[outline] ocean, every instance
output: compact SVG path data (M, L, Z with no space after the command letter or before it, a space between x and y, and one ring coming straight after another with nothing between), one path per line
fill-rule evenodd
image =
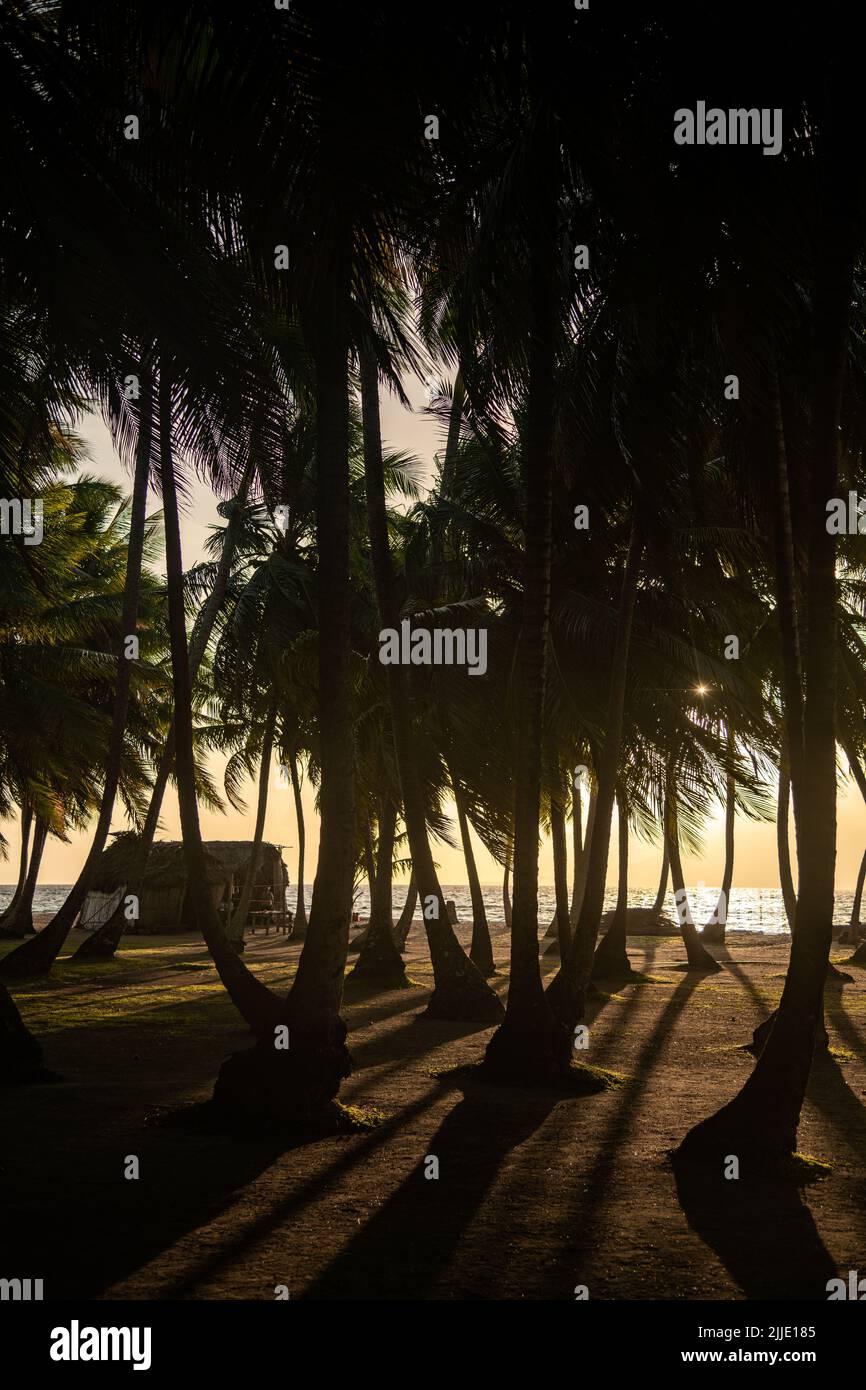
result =
M728 908L728 929L774 934L788 933L781 891L773 888L735 888L731 892ZM719 887L689 888L692 914L697 925L702 925L715 909ZM42 885L35 890L34 913L47 913L57 911L71 885ZM471 908L468 884L442 884L445 897L454 901L460 921L471 921ZM490 921L503 921L501 885L482 885L485 904ZM546 928L553 915L555 904L553 886L546 885L539 888L539 915L541 924ZM835 920L838 924L848 923L854 894L848 891L836 894ZM655 899L655 888L629 891L629 906L651 906ZM365 918L369 911L369 896L365 886L355 896L355 911ZM406 885L397 883L394 892L394 916L399 916L405 897ZM0 890L0 911L12 896L13 885L1 885ZM673 896L670 892L664 910L676 921L676 911ZM606 908L615 907L616 890L609 890L605 899ZM291 885L288 892L288 905L294 908L296 891ZM307 885L305 896L308 909L312 887Z

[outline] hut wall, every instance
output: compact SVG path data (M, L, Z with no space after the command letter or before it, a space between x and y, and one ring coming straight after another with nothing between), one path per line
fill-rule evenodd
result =
M139 930L143 932L176 932L184 929L181 917L186 889L185 883L145 888L140 903Z

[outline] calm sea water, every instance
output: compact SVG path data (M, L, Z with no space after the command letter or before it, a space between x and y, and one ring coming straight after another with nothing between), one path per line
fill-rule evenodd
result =
M766 888L735 888L731 892L728 910L728 929L775 933L787 933L781 890ZM699 927L710 916L716 905L719 888L705 886L700 889L690 889L690 902L694 918ZM39 914L57 911L71 885L44 885L37 888L33 910ZM453 899L460 921L472 920L468 886L464 884L442 885L446 899ZM486 885L482 888L489 920L494 922L503 920L501 886ZM544 886L539 889L539 914L545 927L552 917L555 905L553 887ZM838 923L848 923L853 896L850 891L837 893L834 919ZM651 906L655 898L655 889L630 891L629 906ZM355 909L363 918L369 912L369 897L365 886L356 896ZM395 916L399 914L405 897L405 885L396 884L394 895ZM12 885L0 885L0 910L10 900L13 890ZM676 911L673 896L669 893L665 911L676 921ZM611 909L615 904L615 891L606 894L605 906ZM294 906L295 891L291 886L288 895L289 906ZM309 908L311 889L308 885L305 896Z

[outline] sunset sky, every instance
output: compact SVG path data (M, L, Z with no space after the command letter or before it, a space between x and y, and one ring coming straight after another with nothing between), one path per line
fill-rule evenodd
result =
M391 447L413 453L428 469L441 445L440 421L424 413L425 393L423 384L415 379L405 382L414 410L409 412L387 393L382 398L382 436ZM741 817L737 822L734 886L778 888L774 822L758 825ZM840 891L853 889L866 838L866 809L857 791L844 782L840 787L836 882ZM182 521L185 567L201 558L210 527L219 521L215 498L209 488L194 482ZM717 885L721 881L724 855L722 808L708 826L702 855L683 854L687 884ZM83 865L89 839L88 834L74 834L66 845L50 837L45 851L41 879L42 883L70 883ZM91 462L85 467L130 489L130 480L115 454L108 431L99 417L90 417L79 431L89 446ZM265 839L294 847L296 835L291 789L283 783L275 765L269 800ZM204 839L250 838L253 827L252 797L248 797L248 814L242 815L229 808L224 816L201 809ZM656 887L660 865L660 848L631 837L629 877L631 889ZM464 883L466 875L461 851L439 844L434 847L443 883ZM305 787L304 795L307 812L307 881L311 883L315 869L318 833L311 788ZM9 858L0 868L0 881L14 880L20 842L16 822L3 827L9 843ZM176 798L170 788L165 799L161 835L166 838L180 838ZM476 840L479 873L483 883L499 883L502 871ZM550 842L544 842L540 858L540 883L551 884L554 878ZM614 829L608 874L610 884L616 883L616 833ZM294 849L288 847L284 854L293 882L295 877ZM152 493L151 510L159 510L160 498ZM220 760L214 759L215 776L221 781ZM122 814L111 828L125 828Z

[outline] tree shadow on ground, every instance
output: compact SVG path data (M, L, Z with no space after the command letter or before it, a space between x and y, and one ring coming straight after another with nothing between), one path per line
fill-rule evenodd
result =
M837 1060L831 1053L822 1050L815 1053L807 1090L808 1100L822 1111L855 1154L861 1157L866 1149L866 1109L851 1089ZM837 1016L833 1021L834 1027L840 1028L840 1020Z
M617 1164L636 1120L650 1076L661 1057L662 1050L675 1029L678 1020L693 994L705 977L696 973L681 980L662 1010L651 1032L644 1042L632 1067L632 1078L600 1138L597 1157L588 1171L580 1197L574 1201L569 1227L577 1233L564 1248L572 1262L577 1261L578 1269L600 1239L605 1210ZM630 1004L636 1003L636 991Z
M726 1180L722 1172L712 1173L702 1166L674 1163L678 1200L690 1226L716 1254L747 1298L765 1300L826 1300L826 1282L837 1275L836 1267L821 1238L810 1211L798 1187L787 1181Z
M824 1244L800 1187L793 1182L776 1179L726 1179L722 1171L715 1173L702 1166L673 1161L678 1198L689 1225L718 1256L746 1297L756 1299L825 1300L827 1280L836 1276L836 1267ZM740 966L729 961L728 968L757 1006L766 1013L767 1006L758 988ZM810 1087L827 1083L826 1069L832 1058L817 1052Z
M479 1251L472 1252L467 1284L473 1297L493 1297L502 1275L501 1254L516 1237L507 1191L494 1199L490 1192L513 1151L525 1145L526 1157L508 1162L509 1181L536 1185L538 1173L526 1171L539 1157L530 1142L564 1099L578 1099L559 1088L547 1090L493 1085L471 1070L453 1076L464 1094L420 1156L416 1169L305 1293L308 1298L435 1299L439 1283L447 1274L449 1287L467 1283L459 1268L461 1245L476 1214L492 1200L500 1202L495 1221L501 1244L489 1252L489 1287L484 1287ZM644 1050L649 1068L699 980L691 979L678 986L675 999L666 1006L665 1019ZM613 1148L626 1131L644 1076L630 1080L610 1131ZM534 1294L561 1298L564 1285L553 1260L532 1276ZM605 1175L616 1154L606 1153L594 1174L593 1199L601 1204ZM611 997L601 995L590 1000L585 1014L592 1031ZM616 1020L622 1028L638 1003L638 990L632 990ZM439 1159L440 1178L425 1178L424 1159L428 1154ZM603 1064L604 1058L591 1048L585 1058ZM600 1104L612 1102L612 1092L597 1097ZM592 1104L592 1096L579 1099Z
M304 1296L313 1299L363 1298L392 1300L427 1299L435 1295L436 1282L447 1270L472 1219L482 1203L507 1155L528 1139L544 1123L553 1108L562 1100L562 1091L519 1091L468 1077L458 1082L464 1095L431 1138L414 1171L314 1283ZM438 1160L438 1178L424 1176L428 1156Z
M400 1130L437 1102L448 1084L431 1077L429 1089L415 1101L365 1134L357 1136L349 1146L342 1144L335 1159L322 1165L308 1181L303 1182L287 1197L272 1205L238 1235L229 1239L217 1251L209 1250L203 1258L192 1260L190 1270L159 1295L165 1298L191 1297L203 1281L217 1276L259 1243L315 1202L353 1170L368 1161L375 1162L379 1151L391 1141ZM412 1057L416 1060L439 1047L464 1038L490 1026L424 1020L415 1028L405 1022L377 1042L377 1065L389 1062L380 1072L377 1081L390 1072L407 1066L406 1031L411 1027ZM280 1150L281 1154L315 1141L320 1135L310 1134L285 1141ZM351 1079L341 1094L342 1099L353 1104L363 1103L363 1096L352 1094ZM348 1042L353 1056L359 1049L350 1035Z
M56 1041L61 1042L69 1084L48 1088L21 1087L10 1100L3 1166L6 1190L0 1222L0 1261L4 1268L37 1268L45 1279L46 1297L94 1297L208 1225L234 1206L239 1192L254 1182L281 1156L325 1140L333 1153L335 1126L295 1135L284 1132L238 1134L214 1123L208 1104L177 1102L209 1085L218 1069L220 1042L229 1050L249 1045L249 1038L235 1030L213 1040L213 1006L186 1000L131 1028L127 1023L103 1023L96 1036L86 1027L66 1030ZM338 1141L338 1159L324 1162L310 1182L300 1181L286 1208L290 1210L313 1200L329 1183L398 1131L410 1116L423 1111L442 1092L433 1086L419 1101L383 1123L372 1133ZM479 1025L429 1024L411 1029L413 1058L474 1032ZM406 1065L406 1024L400 1021L376 1051L378 1060ZM140 1179L127 1182L123 1169L130 1153L139 1158ZM64 1143L64 1171L58 1178L54 1157L59 1135ZM139 1052L150 1067L146 1079L137 1066ZM183 1022L183 1031L172 1035L173 1015Z

